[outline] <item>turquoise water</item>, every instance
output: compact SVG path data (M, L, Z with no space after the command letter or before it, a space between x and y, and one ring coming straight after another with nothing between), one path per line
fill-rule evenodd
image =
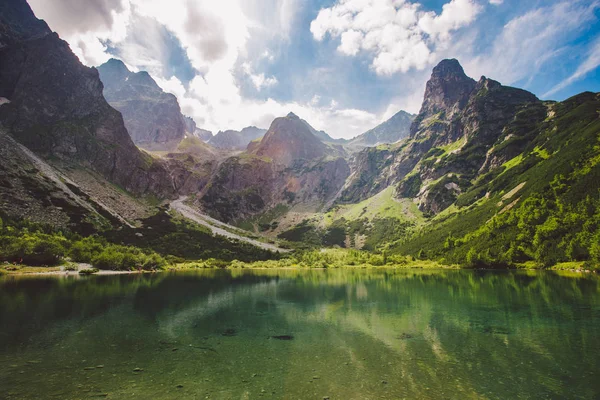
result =
M75 399L96 398L119 399L353 399L589 399L600 398L600 281L595 275L562 275L546 272L435 271L422 270L339 270L320 271L206 271L194 273L58 278L0 277L0 399Z

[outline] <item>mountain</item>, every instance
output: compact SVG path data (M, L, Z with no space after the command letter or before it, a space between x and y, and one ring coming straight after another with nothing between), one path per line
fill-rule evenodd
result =
M195 122L192 131L192 121L186 119L182 114L177 100L175 96L162 90L147 72L143 71L135 73L130 71L121 60L112 59L97 68L104 86L104 96L111 106L121 112L127 129L136 145L149 150L173 150L184 137L186 132L195 133Z
M322 130L317 130L311 126L308 122L301 118L301 122L309 129L311 133L324 143L329 143L337 145L343 145L349 142L348 140L343 138L337 139L332 138L329 134ZM294 113L289 113L292 114Z
M194 135L206 143L207 143L213 138L213 134L211 131L199 128L195 128Z
M191 222L174 218L174 211L167 212L166 202L176 198L185 190L199 190L194 184L202 185L201 167L189 168L185 161L153 156L137 148L126 129L121 113L110 106L103 96L103 85L96 69L83 66L64 41L43 22L37 19L25 0L4 0L0 5L0 154L3 161L0 165L0 258L5 261L38 265L53 265L71 260L109 269L158 268L167 264L161 256L171 255L183 259L217 258L225 260L242 259L252 260L273 258L273 253L242 241L231 241ZM180 142L179 152L196 158L198 148L207 145L200 142ZM115 77L127 71L115 68ZM147 80L148 76L141 74L133 78ZM84 239L72 233L84 235Z
M350 173L350 168L344 157L344 152L341 146L324 143L312 133L312 127L293 113L289 113L286 117L276 118L262 139L251 143L245 152L225 160L221 163L204 190L197 197L199 206L216 218L224 221L241 223L256 218L260 215L272 213L274 209L282 216L295 209L318 211L334 199L341 189Z
M284 165L289 165L296 160L302 159L307 160L322 158L327 153L328 147L312 133L308 125L295 114L291 113L285 117L276 119L272 122L271 126L259 144L252 153L268 157L277 163Z
M195 121L190 117L186 116L183 116L183 119L186 133L194 135L197 128Z
M196 137L200 139L205 142L208 142L213 136L212 132L204 129L198 128L194 120L190 117L184 116L184 120L186 135L191 135Z
M106 179L137 195L151 194L161 198L172 197L174 193L168 172L161 161L155 160L139 151L132 142L126 130L120 113L112 108L103 97L102 86L97 70L83 66L70 49L69 45L52 32L44 22L37 19L27 4L21 0L6 0L0 6L0 41L4 44L0 49L0 97L7 99L0 108L0 123L3 129L19 142L35 153L58 164L87 169L99 174Z
M334 205L326 215L307 216L300 224L281 233L279 237L324 245L331 242L331 233L335 232L335 244L384 251L387 256L405 255L474 267L552 266L561 262L587 262L591 266L600 261L600 205L597 182L600 178L600 118L600 94L586 92L561 102L542 101L527 91L503 85L484 76L477 81L467 77L457 60L445 60L435 67L427 84L422 106L411 127L409 137L398 144L365 149L355 154L351 174Z
M253 141L262 137L266 132L266 130L252 126L241 129L241 131L232 130L220 131L206 142L212 146L220 149L235 150L244 150Z
M347 145L350 148L354 150L359 150L365 147L375 146L381 144L387 144L397 142L408 137L410 132L410 128L415 116L404 111L400 111L386 121L374 128L352 139Z
M523 108L542 104L534 95L523 90L503 86L497 82L483 77L477 82L466 76L457 60L445 60L435 67L427 84L422 108L412 124L410 138L396 149L366 149L357 155L355 179L349 183L341 198L345 202L357 202L375 194L379 190L396 183L399 197L415 198L424 213L437 214L452 204L461 191L465 190L471 180L477 177L486 162L488 152L504 134L504 129ZM365 181L370 181L372 185L365 185Z

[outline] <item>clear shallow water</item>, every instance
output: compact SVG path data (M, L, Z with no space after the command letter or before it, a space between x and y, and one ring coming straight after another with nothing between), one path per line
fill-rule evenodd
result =
M562 276L552 273L533 272L344 270L325 271L207 271L191 273L75 278L0 278L0 399L78 399L93 398L126 399L248 399L256 398L329 399L488 399L599 398L600 390L600 279L589 275Z

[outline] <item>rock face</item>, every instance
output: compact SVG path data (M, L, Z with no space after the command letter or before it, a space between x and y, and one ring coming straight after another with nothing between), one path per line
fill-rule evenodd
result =
M208 140L208 143L214 147L227 150L244 150L252 142L262 137L266 132L266 130L252 126L241 129L241 131L229 130L219 132Z
M175 148L184 137L186 132L195 133L195 123L182 115L176 96L164 92L146 71L135 73L130 71L121 60L112 59L97 68L104 86L104 96L111 106L121 112L127 129L135 144L148 150L170 150Z
M383 144L394 143L406 138L409 136L411 125L416 116L404 111L400 111L389 119L376 127L360 135L353 139L348 143L348 147L354 150L359 150L365 147L375 146L379 144Z
M168 172L163 164L140 152L131 141L120 114L107 103L102 94L103 87L96 69L84 67L63 40L51 31L43 21L38 20L24 0L4 0L0 6L0 41L3 45L0 49L0 96L10 101L0 107L0 124L11 135L34 152L45 157L52 157L96 171L105 178L138 195L152 194L162 198L175 196Z
M213 137L213 135L211 131L199 128L196 128L195 132L194 130L194 135L206 143L208 143Z
M483 76L478 82L466 76L457 60L445 60L435 67L427 84L422 108L411 126L409 139L390 149L366 149L356 155L355 171L340 198L342 202L354 203L371 196L389 185L396 185L396 197L415 198L421 210L427 214L437 214L453 203L461 193L471 187L474 181L493 166L503 163L522 151L527 141L509 140L516 125L521 124L520 116L525 113L536 121L543 117L543 104L532 94L523 90L504 86Z
M308 127L299 117L292 113L285 117L275 119L264 137L254 151L254 154L267 157L279 164L288 166L296 160L310 160L322 158L326 155L328 149L326 145L313 134Z
M195 135L195 134L197 127L195 122L192 118L187 116L183 116L183 117L185 128L186 133L189 134Z
M213 177L201 194L200 205L215 217L228 222L239 221L270 210L279 205L287 209L298 207L309 210L319 210L336 197L350 173L349 165L342 156L343 152L338 146L324 143L312 133L312 127L292 113L285 117L275 119L267 132L260 142L252 142L247 151L238 156L232 157L221 163Z
M415 119L410 130L411 135L415 135L420 130L427 127L433 117L436 120L451 121L456 113L460 113L465 107L476 84L476 81L466 75L462 67L456 59L442 60L433 70L430 80L427 83L421 110Z

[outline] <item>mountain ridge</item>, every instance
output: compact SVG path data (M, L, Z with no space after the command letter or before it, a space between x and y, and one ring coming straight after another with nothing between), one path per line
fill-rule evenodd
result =
M416 116L405 111L401 110L385 121L373 128L350 140L347 145L354 150L360 150L366 147L372 147L381 144L389 144L397 142L408 137L410 132L411 125Z
M182 113L177 99L174 95L163 91L147 71L131 72L122 61L113 58L96 68L104 85L103 94L109 104L122 113L127 130L136 145L149 150L173 150L184 137L190 122L186 120ZM188 133L195 134L195 125L194 130Z

